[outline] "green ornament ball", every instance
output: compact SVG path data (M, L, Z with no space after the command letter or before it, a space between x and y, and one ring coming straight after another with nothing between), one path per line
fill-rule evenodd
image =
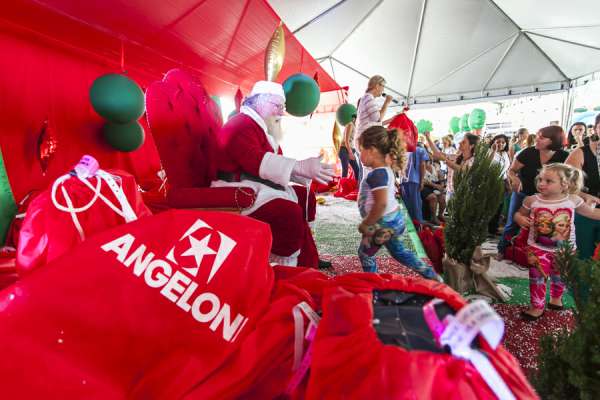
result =
M102 129L103 135L104 138L109 145L115 149L124 152L130 152L136 150L144 143L145 135L143 128L137 120L123 124L121 124L110 122L105 123Z
M417 126L418 133L432 132L433 128L432 126L432 122L428 120L420 119L416 124L416 128Z
M460 130L460 124L461 118L455 116L451 118L450 123L450 131L454 134L458 133Z
M339 124L344 126L351 122L352 116L357 114L357 110L355 106L351 104L343 104L337 109L336 114L336 118Z
M90 89L89 95L92 106L97 113L109 121L119 123L124 123L137 120L141 117L144 111L144 95L138 84L129 78L121 74L110 73L101 76L94 81Z
M574 111L576 113L581 113L586 112L589 110L585 107L578 107L580 108L575 108Z
M469 115L470 114L466 113L461 118L459 126L460 126L460 131L464 132L468 132L470 131L469 122Z
M468 123L471 129L480 129L484 127L485 125L486 115L484 110L477 108L470 113Z
M308 115L315 111L319 103L320 97L320 88L314 79L302 73L298 73L288 77L283 83L283 87L286 98L286 111L290 114L299 117L303 117Z

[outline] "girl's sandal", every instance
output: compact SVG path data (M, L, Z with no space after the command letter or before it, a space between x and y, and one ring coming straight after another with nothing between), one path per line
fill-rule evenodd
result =
M528 313L524 311L523 310L520 314L521 318L528 321L535 321L542 317L544 314L544 312L538 316L535 316Z

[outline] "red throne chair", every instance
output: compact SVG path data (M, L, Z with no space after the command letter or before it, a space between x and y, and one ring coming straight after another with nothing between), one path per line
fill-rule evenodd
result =
M216 146L215 135L222 125L222 116L218 106L201 85L193 81L191 76L179 69L173 69L166 74L162 81L153 82L146 91L146 113L149 127L156 144L161 161L167 177L167 189L166 200L170 208L182 208L207 209L237 212L252 205L255 198L255 192L250 188L211 188L210 183L216 178Z

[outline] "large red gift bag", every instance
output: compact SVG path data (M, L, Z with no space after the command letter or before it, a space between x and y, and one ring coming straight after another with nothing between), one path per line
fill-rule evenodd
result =
M435 234L429 226L423 226L418 233L419 238L421 241L424 249L435 270L440 275L443 271L442 258L443 260L444 250L436 239Z
M268 263L271 241L268 225L250 218L224 213L177 210L166 212L119 226L90 238L43 268L37 269L0 293L0 370L2 398L37 399L50 397L64 399L179 399L224 362L253 328L258 318L265 313L273 287L273 271Z
M52 187L42 192L33 199L29 205L19 233L16 264L19 275L23 275L46 264L64 254L87 238L107 229L152 214L143 201L133 176L123 171L109 170L105 171L99 170L98 175L88 178L80 179L73 174L67 174L55 181Z
M456 314L457 321L461 309L467 306L464 300L446 285L430 280L381 274L348 274L335 278L335 284L325 290L322 304L323 314L317 331L306 399L497 399L496 395L471 362L450 353L436 343L435 337L425 323L424 309L418 302L438 298L434 313ZM508 390L507 399L536 399L537 395L527 381L517 361L500 345L494 348L480 336L466 354L474 353L487 360Z
M330 281L328 277L312 268L274 267L277 282L269 308L257 323L255 329L245 337L238 351L230 356L214 373L201 383L185 398L206 400L295 398L302 399L305 389L310 361L310 350L320 317L316 314L319 310L321 293Z
M416 149L416 145L418 141L418 130L413 122L405 113L401 113L394 117L388 126L389 129L395 128L396 129L403 133L404 140L406 144L406 150L409 152L414 152Z
M510 244L505 248L504 255L507 260L511 260L522 266L526 267L530 266L528 259L528 243L529 229L521 229L518 234L510 239Z

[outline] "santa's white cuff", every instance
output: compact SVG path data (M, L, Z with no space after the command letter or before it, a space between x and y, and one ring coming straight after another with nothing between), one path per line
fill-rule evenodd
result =
M273 253L270 253L269 259L269 263L273 266L274 265L278 265L294 267L298 265L298 258L301 250L298 250L289 256L280 256Z
M271 181L282 186L286 186L289 184L290 178L293 168L296 163L295 159L288 158L271 152L266 152L261 162L259 169L259 177L263 179Z

